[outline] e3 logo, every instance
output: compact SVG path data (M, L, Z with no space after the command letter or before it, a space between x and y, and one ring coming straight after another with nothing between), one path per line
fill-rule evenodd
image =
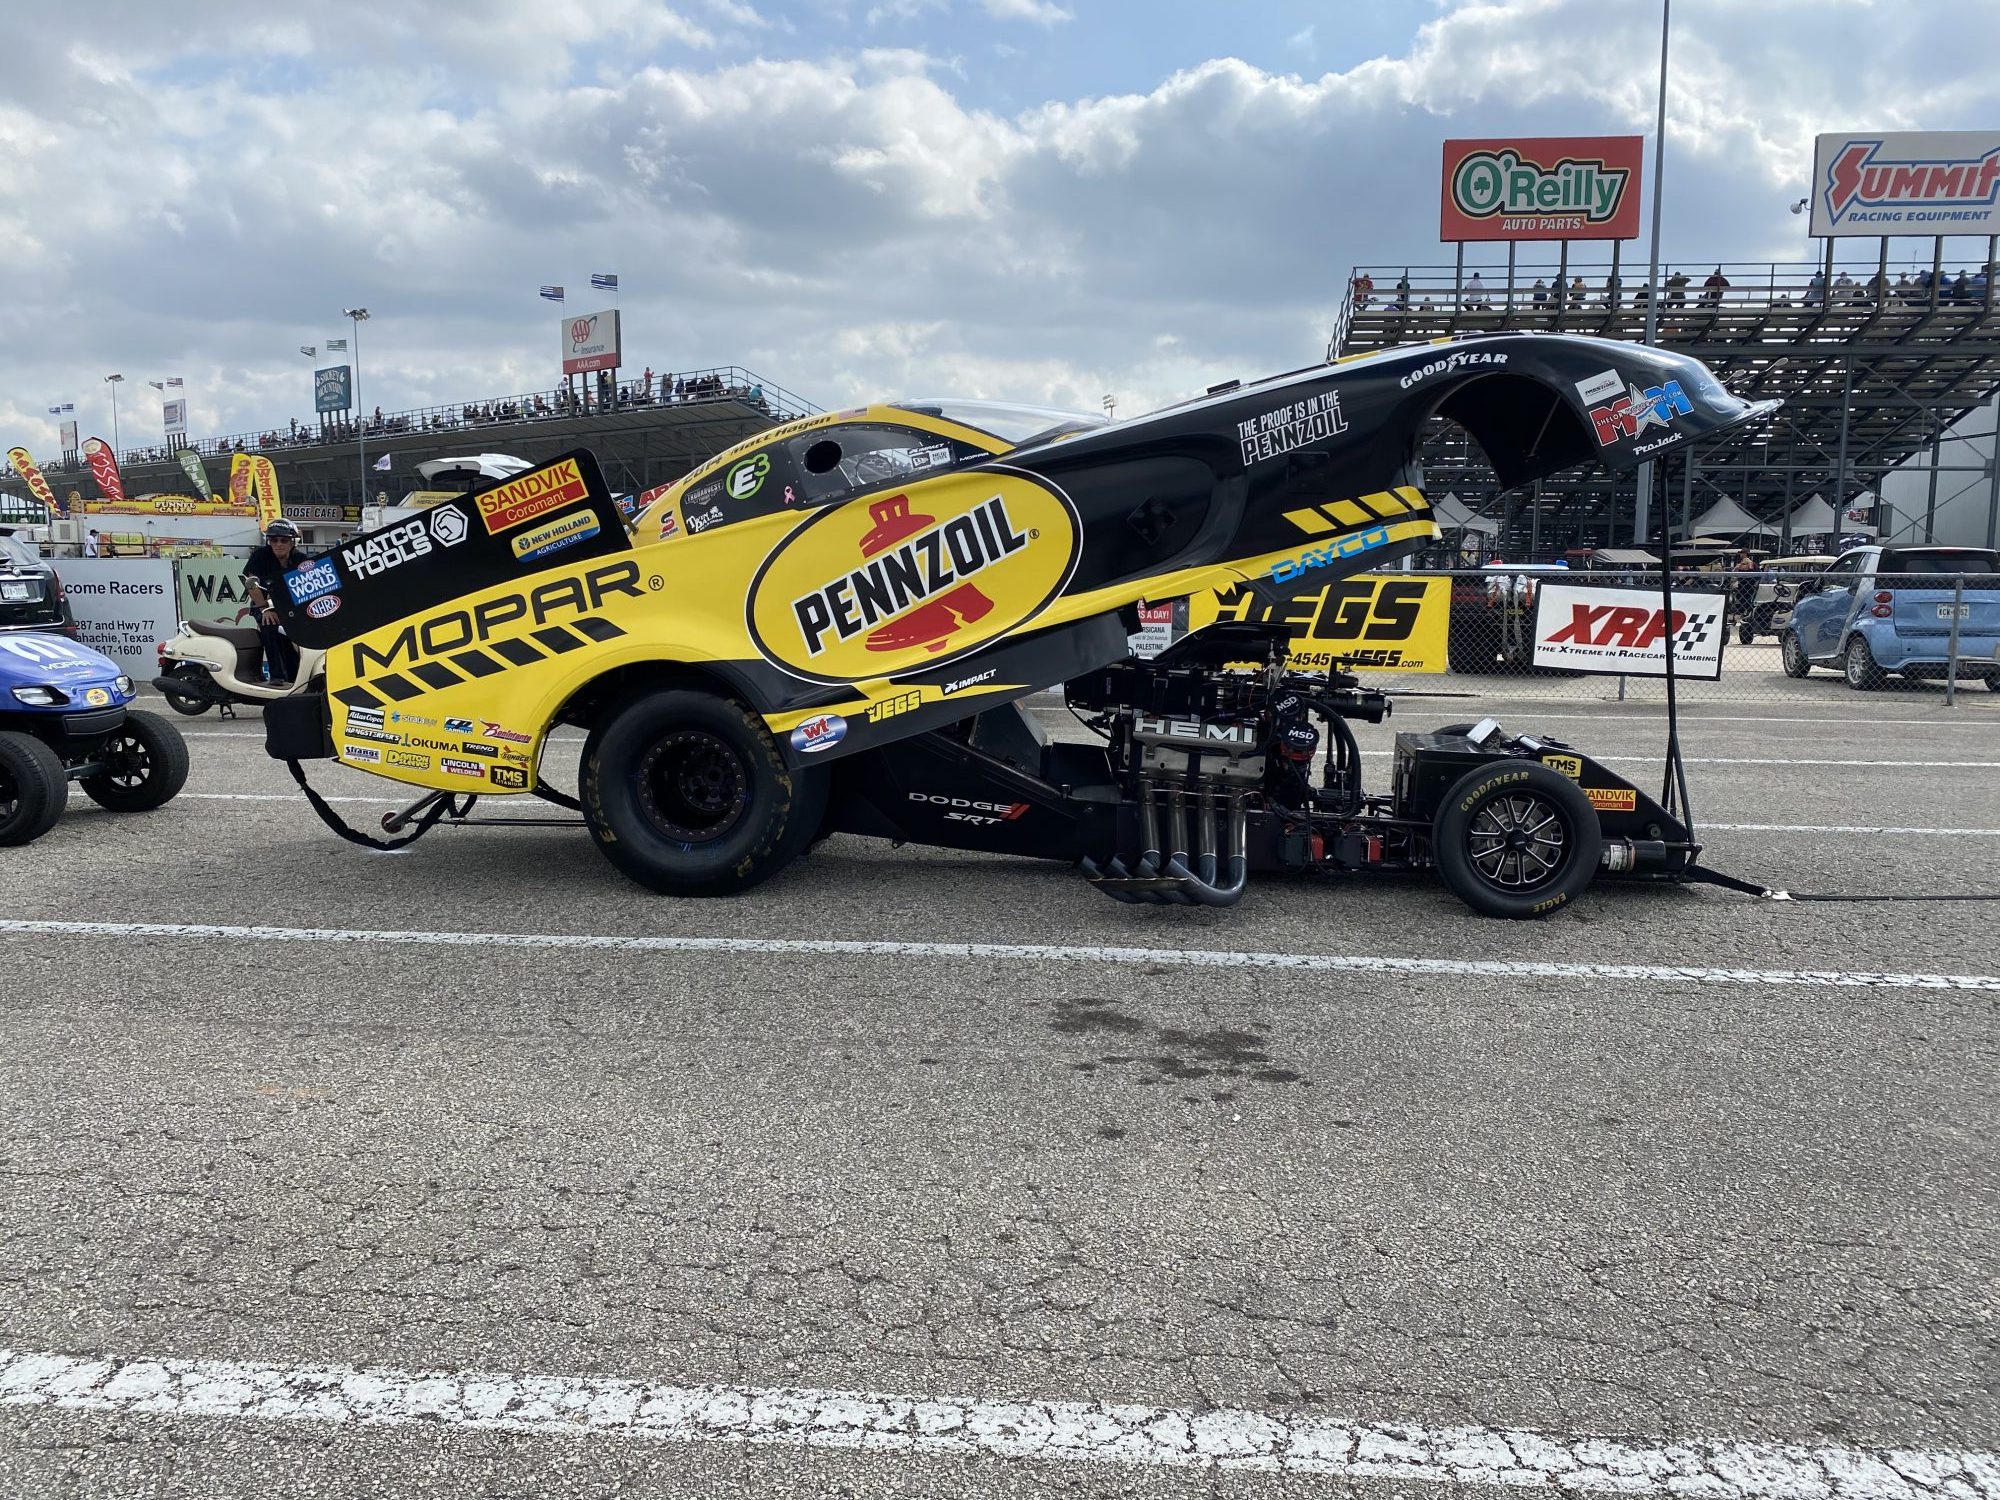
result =
M769 471L770 461L768 455L760 454L734 465L729 471L725 480L725 490L731 499L740 501L749 499L759 490Z

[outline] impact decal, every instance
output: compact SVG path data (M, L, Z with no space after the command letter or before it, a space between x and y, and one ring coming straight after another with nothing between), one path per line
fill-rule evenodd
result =
M750 634L764 658L788 673L813 681L843 684L943 665L1038 616L1067 584L1080 546L1080 529L1066 496L1040 481L1006 472L946 477L868 502L827 508L793 531L767 559L752 586L747 612Z
M789 740L793 749L802 754L811 754L825 751L837 745L845 738L847 727L845 719L837 714L822 714L806 720L792 730Z
M576 460L570 459L524 475L472 496L488 534L497 535L560 509L588 500L588 485Z
M1278 456L1345 431L1347 424L1341 410L1338 391L1329 391L1301 399L1237 424L1244 465Z

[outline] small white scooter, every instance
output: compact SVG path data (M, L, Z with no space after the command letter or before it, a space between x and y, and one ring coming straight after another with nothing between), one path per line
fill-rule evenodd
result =
M301 648L293 683L275 685L265 680L261 636L255 627L185 620L173 638L157 646L160 671L151 684L162 693L172 710L192 717L217 706L223 719L236 717L236 707L263 705L306 690L319 671L324 652Z

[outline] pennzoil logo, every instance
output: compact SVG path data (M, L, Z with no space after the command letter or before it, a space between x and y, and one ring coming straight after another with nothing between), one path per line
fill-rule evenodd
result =
M1080 546L1080 530L1069 499L1053 487L1016 473L989 471L942 479L898 493L827 509L791 533L765 562L752 586L746 614L751 637L766 660L796 677L833 684L897 675L950 662L1039 615L1068 583Z
M488 534L496 535L588 498L588 485L576 460L568 458L543 469L535 470L472 496Z

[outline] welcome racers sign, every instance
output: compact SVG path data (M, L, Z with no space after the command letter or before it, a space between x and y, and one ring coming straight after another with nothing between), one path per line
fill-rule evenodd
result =
M1660 593L1651 589L1583 586L1545 583L1538 589L1535 610L1533 665L1596 674L1666 676L1666 641L1672 637L1674 675L1711 680L1720 678L1727 595L1676 591L1671 616L1663 608Z

